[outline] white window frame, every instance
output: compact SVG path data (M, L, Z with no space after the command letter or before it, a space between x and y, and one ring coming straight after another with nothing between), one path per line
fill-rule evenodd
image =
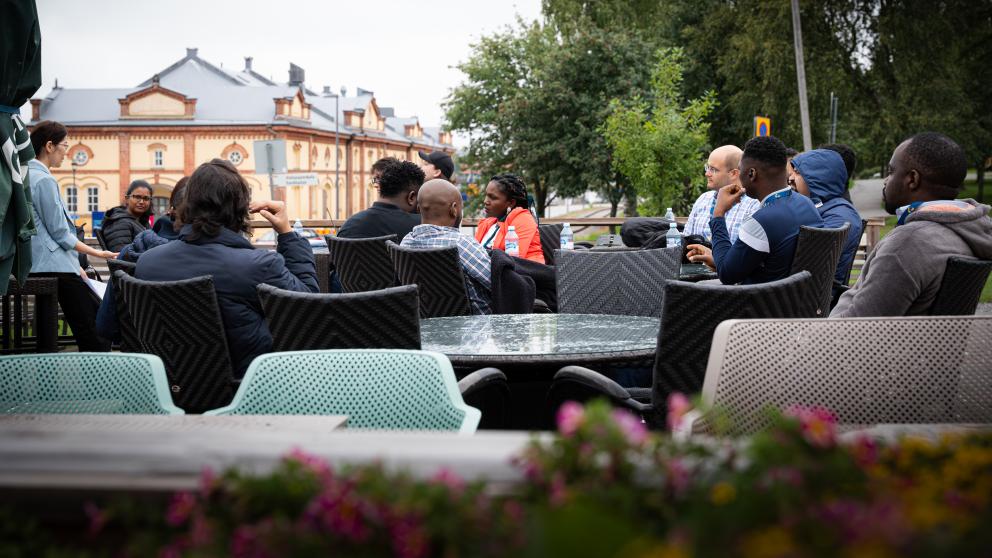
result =
M99 188L96 186L91 186L87 188L87 212L93 212L99 210Z
M153 168L160 168L164 166L164 151L160 149L152 151L152 164Z
M65 204L66 202L66 209L71 213L76 213L78 210L78 189L75 185L71 185L66 187L65 191L66 193Z

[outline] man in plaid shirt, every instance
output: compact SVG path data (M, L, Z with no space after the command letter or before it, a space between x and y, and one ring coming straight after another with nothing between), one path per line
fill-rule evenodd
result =
M705 169L708 190L699 197L694 204L685 226L684 233L688 235L702 235L709 243L712 239L710 223L716 203L717 191L725 186L739 181L739 165L742 153L741 149L732 145L726 145L717 148L710 153ZM743 222L761 206L757 200L744 195L740 200L725 216L731 243L737 240L740 228Z
M457 246L459 254L470 305L474 314L491 314L491 261L488 252L473 238L461 235L458 228L462 219L462 203L461 194L455 186L443 179L437 179L426 182L420 189L418 195L418 203L423 224L415 226L412 231L403 238L401 246L415 248L433 248Z

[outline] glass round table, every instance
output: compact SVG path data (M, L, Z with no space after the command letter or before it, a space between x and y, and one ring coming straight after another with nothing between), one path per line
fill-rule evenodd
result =
M644 360L654 356L660 323L658 318L647 317L579 314L521 314L517 315L482 315L430 318L421 321L422 349L446 354L454 366L467 366L513 364L524 365L533 364L556 365L603 363L620 363Z

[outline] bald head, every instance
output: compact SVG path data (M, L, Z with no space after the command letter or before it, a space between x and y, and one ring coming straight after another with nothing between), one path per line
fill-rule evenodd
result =
M457 227L460 223L462 215L462 200L460 192L453 184L443 179L434 179L426 182L422 185L418 193L418 204L423 224L431 224L443 226L453 226Z
M707 161L708 168L706 173L707 181L707 186L711 189L715 190L736 181L739 173L738 169L743 151L735 145L724 145L713 150L710 154Z

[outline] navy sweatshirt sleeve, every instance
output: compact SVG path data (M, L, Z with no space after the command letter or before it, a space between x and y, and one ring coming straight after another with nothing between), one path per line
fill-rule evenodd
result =
M713 217L710 222L710 226L712 234L712 253L719 278L723 284L736 284L745 281L762 263L768 255L766 240L764 252L748 245L743 236L746 230L750 229L761 230L761 226L752 218L747 220L742 226L741 235L736 243L731 243L724 217Z
M276 287L297 292L319 292L319 287L313 253L308 241L291 231L287 233L279 234L277 238L277 249L278 255L272 253L268 263L267 279L263 282Z

